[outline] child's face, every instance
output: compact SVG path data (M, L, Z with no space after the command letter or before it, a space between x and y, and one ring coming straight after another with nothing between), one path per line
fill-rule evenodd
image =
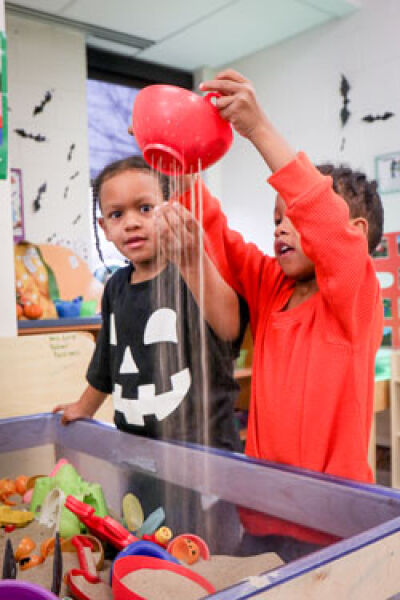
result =
M157 262L157 234L154 226L153 215L154 208L163 202L162 190L156 176L149 172L131 169L114 175L104 181L100 191L100 205L102 217L98 220L108 241L112 242L122 254L136 266L150 267Z
M274 234L275 238L274 247L276 257L280 265L286 276L294 279L303 281L313 279L315 276L314 264L304 253L301 246L300 235L294 227L290 220L286 215L286 206L284 201L280 195L277 195L274 213L275 230Z

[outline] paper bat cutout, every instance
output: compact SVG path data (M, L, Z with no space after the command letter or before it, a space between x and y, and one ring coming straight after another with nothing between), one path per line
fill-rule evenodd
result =
M76 218L73 220L72 224L75 225L76 225L81 218L81 214L78 214Z
M38 212L39 211L41 207L40 203L42 195L46 192L47 188L47 183L43 183L39 188L35 199L33 202L33 208L34 212Z
M73 152L75 148L75 144L73 144L75 143L71 144L67 157L67 160L70 161L72 157Z
M37 142L43 142L47 140L47 138L46 137L41 135L42 134L36 134L36 135L29 133L28 133L23 129L19 128L14 130L19 136L26 138L32 139Z
M81 172L77 171L71 176L70 175L70 180L72 180L76 178L80 173Z
M45 94L44 98L40 104L35 106L33 110L33 116L35 116L40 113L43 112L44 108L48 102L50 102L52 98L52 93L48 90Z
M64 190L64 199L67 198L69 190L69 186L67 185Z
M395 116L395 114L387 111L381 115L372 115L370 114L363 117L362 120L369 123L372 123L378 120L382 120L384 121L394 116Z
M342 126L344 127L348 120L351 114L347 107L350 101L348 94L351 88L349 83L345 76L342 74L341 78L340 93L343 99L343 104L342 108L340 112L340 118Z

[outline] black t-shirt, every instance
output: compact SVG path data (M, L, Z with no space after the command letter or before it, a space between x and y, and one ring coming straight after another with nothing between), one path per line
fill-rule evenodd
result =
M232 450L241 449L233 417L233 407L239 388L233 377L233 360L237 356L248 319L247 307L241 298L241 334L233 344L221 341L201 318L199 308L189 289L174 266L170 264L154 279L135 284L130 283L132 265L118 270L106 284L102 301L102 326L87 374L88 381L94 388L113 395L115 424L121 430L154 438L194 442Z

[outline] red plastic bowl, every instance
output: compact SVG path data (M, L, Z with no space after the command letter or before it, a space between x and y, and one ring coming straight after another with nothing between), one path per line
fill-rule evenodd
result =
M202 587L208 595L215 593L215 588L204 578L195 572L183 566L164 560L146 556L127 556L115 561L112 586L113 596L114 600L146 600L144 598L128 588L122 581L123 577L134 571L142 569L147 569L172 571L178 575L185 577Z
M201 96L183 88L167 85L151 85L142 89L136 97L132 114L132 128L138 145L147 163L155 169L168 175L197 172L201 169L206 169L220 159L229 149L233 140L232 128L229 123L222 118L210 99L219 95L214 93Z

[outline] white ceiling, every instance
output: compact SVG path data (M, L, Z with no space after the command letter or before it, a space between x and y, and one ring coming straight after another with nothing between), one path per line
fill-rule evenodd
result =
M40 11L41 16L59 23L66 22L87 32L89 44L161 64L192 71L202 66L217 67L228 63L335 18L343 17L354 11L359 5L359 0L136 0L13 0L6 3L6 10L21 10Z

